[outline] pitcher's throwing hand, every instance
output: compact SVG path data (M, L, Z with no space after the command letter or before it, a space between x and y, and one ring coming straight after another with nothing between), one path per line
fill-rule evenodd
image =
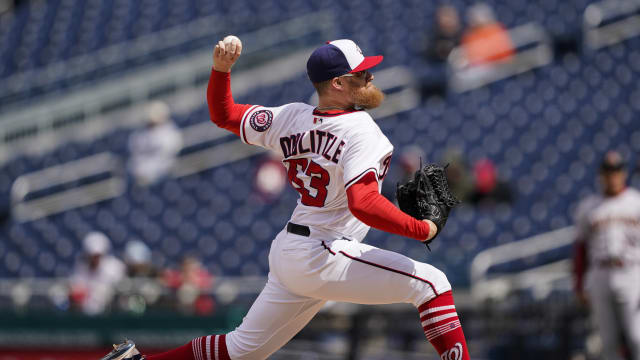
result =
M230 73L231 68L235 63L241 54L242 50L242 41L236 36L230 35L218 42L214 49L213 62L214 63L213 68L217 71Z

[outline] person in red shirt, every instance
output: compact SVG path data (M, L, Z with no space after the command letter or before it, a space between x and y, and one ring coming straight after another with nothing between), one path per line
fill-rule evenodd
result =
M194 257L188 256L182 260L180 271L168 269L163 274L163 281L165 285L175 293L176 306L183 312L190 313L194 312L199 315L212 315L215 305L213 298L209 293L213 287L214 283L214 278L202 265L199 260Z

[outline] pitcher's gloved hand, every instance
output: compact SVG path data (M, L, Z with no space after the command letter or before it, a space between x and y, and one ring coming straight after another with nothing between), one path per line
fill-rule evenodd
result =
M429 244L442 230L447 221L450 210L455 206L460 203L451 192L447 181L445 172L446 168L437 164L429 164L415 172L413 179L402 185L398 185L396 194L398 203L401 210L417 219L421 220L426 219L431 220L437 227L437 232L432 238L424 242L428 249Z

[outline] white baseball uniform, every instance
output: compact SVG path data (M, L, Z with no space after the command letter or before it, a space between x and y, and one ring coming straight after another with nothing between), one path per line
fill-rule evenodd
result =
M585 241L588 257L588 268L586 276L586 287L593 310L593 317L602 337L604 357L608 359L621 359L618 350L623 333L635 360L640 360L640 192L632 188L628 188L615 197L594 196L583 200L576 211L576 225L578 233L578 241Z
M403 255L361 243L370 228L352 215L348 207L346 189L371 171L375 174L380 188L389 167L393 146L368 114L363 111L349 111L331 114L314 112L312 105L294 103L272 108L253 106L243 115L240 132L243 142L269 149L281 154L291 183L301 196L287 227L280 232L273 241L270 252L268 282L239 327L226 336L226 345L232 359L264 359L281 347L306 325L328 300L365 304L410 303L417 307L452 288L443 272L430 265L415 261Z

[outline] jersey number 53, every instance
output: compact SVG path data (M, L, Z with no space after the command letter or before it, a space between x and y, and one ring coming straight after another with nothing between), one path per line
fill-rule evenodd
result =
M330 174L318 164L311 160L304 158L298 158L296 159L287 159L283 161L288 164L288 178L292 185L301 195L301 203L306 206L323 207L328 193L327 186L330 181ZM298 177L298 172L302 172L310 178L309 185L315 192L315 196L311 195L310 190L306 188L303 180Z

